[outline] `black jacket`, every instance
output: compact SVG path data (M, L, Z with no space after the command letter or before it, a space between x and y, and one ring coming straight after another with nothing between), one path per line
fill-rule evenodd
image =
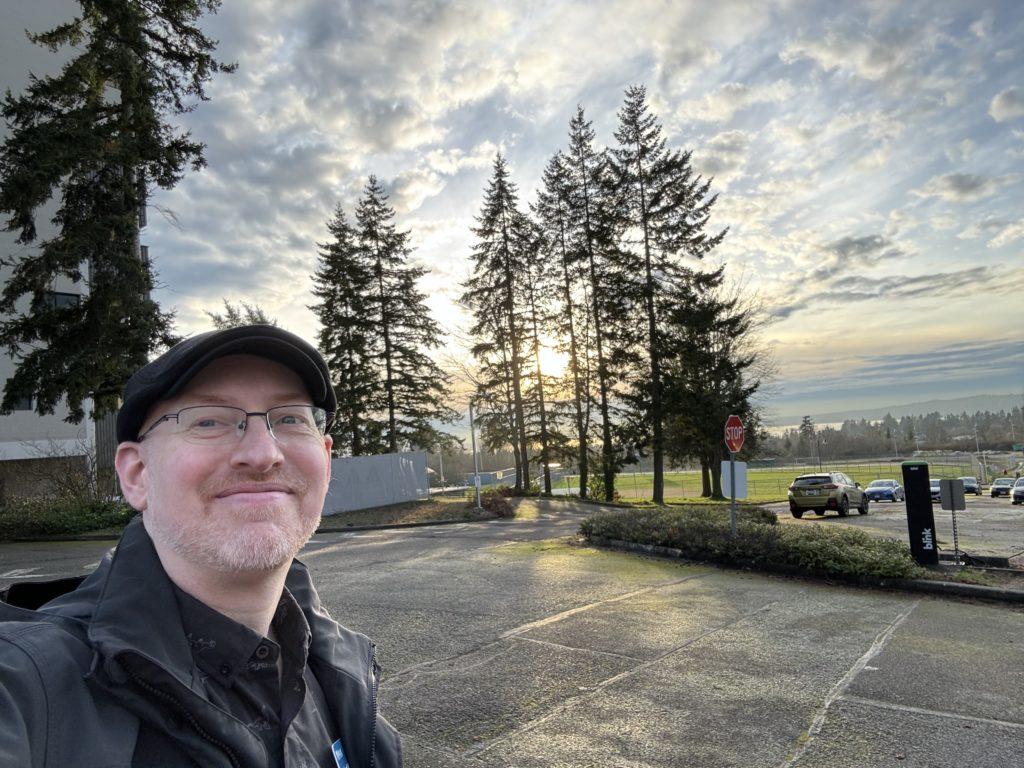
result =
M0 604L0 768L131 768L137 766L215 766L247 768L268 764L263 742L246 726L200 696L199 676L184 632L170 583L140 519L128 526L113 555L108 555L90 577L53 584L14 585ZM322 606L304 565L295 561L285 584L303 611L312 634L308 663L324 692L351 768L401 768L401 741L393 728L376 710L380 670L371 641L335 623ZM285 765L304 765L305 751L291 739L285 741ZM39 595L55 589L72 589L35 610Z

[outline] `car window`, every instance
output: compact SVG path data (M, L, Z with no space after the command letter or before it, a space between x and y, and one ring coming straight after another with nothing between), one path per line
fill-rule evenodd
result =
M823 484L832 482L832 477L828 475L813 475L809 476L799 477L794 480L794 485L799 486L807 486Z

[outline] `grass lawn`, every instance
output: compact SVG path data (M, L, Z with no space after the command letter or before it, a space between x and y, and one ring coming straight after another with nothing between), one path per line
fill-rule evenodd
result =
M783 501L787 500L787 488L798 475L818 472L817 467L802 466L780 468L748 469L748 501L759 502ZM823 464L822 472L835 471L843 472L865 486L872 480L890 478L903 482L900 462L876 463ZM699 501L701 488L700 474L696 471L682 472L671 471L665 474L665 500L675 503ZM615 488L624 500L652 499L652 474L624 472L617 474ZM929 464L930 478L958 477L973 474L969 465L945 464ZM568 475L558 483L558 487L578 488L578 476Z

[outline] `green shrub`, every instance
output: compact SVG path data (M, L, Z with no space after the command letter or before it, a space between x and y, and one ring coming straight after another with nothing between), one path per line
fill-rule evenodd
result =
M500 486L493 489L488 489L481 494L481 506L499 517L506 518L514 517L515 512L509 501L507 500L510 494L504 493L506 486Z
M102 499L85 499L65 496L55 498L39 497L13 501L0 511L0 539L82 533L112 527L124 527L136 513L125 502Z
M679 549L686 558L726 564L751 565L779 565L795 567L809 572L848 577L914 578L925 573L913 560L908 546L898 541L878 539L856 529L815 526L779 526L766 519L752 508L738 509L736 537L731 535L727 510L691 507L611 511L596 514L582 523L580 532L588 538L607 538Z

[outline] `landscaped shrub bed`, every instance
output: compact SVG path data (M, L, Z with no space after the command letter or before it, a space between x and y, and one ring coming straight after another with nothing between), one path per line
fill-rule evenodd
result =
M746 508L737 512L737 536L731 536L728 509L697 507L677 507L637 510L618 510L599 513L581 523L581 533L588 538L612 539L679 549L685 558L725 564L748 566L788 566L811 573L847 577L866 577L903 579L920 577L926 572L913 561L908 545L901 542L876 538L855 529L773 524L775 515L769 511Z
M0 510L0 540L41 536L79 534L109 528L124 527L136 513L124 502L101 499L86 500L78 498L58 497L54 498L36 498L13 501Z

